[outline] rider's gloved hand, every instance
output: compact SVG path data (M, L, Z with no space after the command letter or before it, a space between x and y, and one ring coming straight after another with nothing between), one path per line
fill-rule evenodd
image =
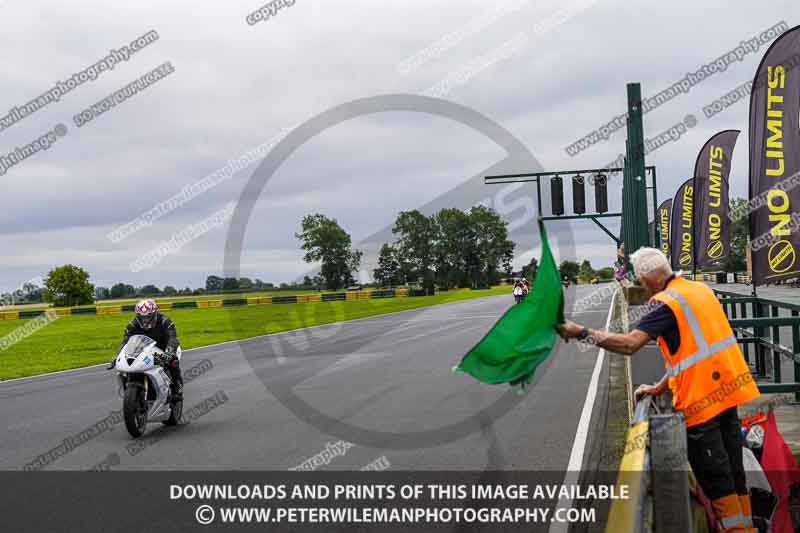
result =
M178 363L177 352L176 348L172 347L168 347L165 351L166 359L170 366L176 367Z

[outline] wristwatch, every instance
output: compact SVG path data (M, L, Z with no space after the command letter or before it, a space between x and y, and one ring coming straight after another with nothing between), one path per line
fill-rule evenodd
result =
M578 340L585 340L589 335L589 330L587 327L583 327L577 337Z

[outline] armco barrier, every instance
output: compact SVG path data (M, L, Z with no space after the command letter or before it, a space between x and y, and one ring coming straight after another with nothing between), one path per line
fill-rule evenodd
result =
M38 310L28 310L20 311L19 310L18 315L20 319L25 318L34 318L43 315L45 311L40 309Z
M97 308L95 307L84 307L82 308L71 308L70 310L70 314L74 315L93 314L97 314Z
M326 293L312 293L296 295L248 297L214 300L180 301L173 302L169 301L158 303L160 310L180 309L202 309L235 306L269 304L287 304L344 301L391 298L400 298L412 296L427 296L425 289L409 288L404 287L393 289L352 290L344 292ZM57 308L53 309L58 316L83 315L91 314L100 315L106 315L126 313L133 313L136 304L123 304L125 305L66 308ZM47 309L25 309L17 311L0 311L0 320L13 320L40 317ZM453 289L451 292L472 290L468 289ZM505 286L498 286L492 288L502 288Z
M326 293L321 295L322 300L323 302L336 301L341 301L346 299L346 293L340 292L342 293Z
M185 301L183 302L175 302L172 304L172 308L174 309L191 308L197 308L197 302L195 301Z
M371 291L357 290L347 291L346 296L346 300L350 301L351 300L355 300L370 299Z
M631 410L630 423L626 436L617 478L617 487L628 485L630 498L612 501L605 533L656 533L678 531L692 531L692 525L704 522L705 514L702 507L691 504L689 493L689 471L686 443L685 423L682 415L662 406L660 415L651 396L643 395ZM622 319L622 332L630 331L628 303L627 298L620 298L621 309L615 309ZM626 378L629 401L632 401L631 375L629 370ZM630 291L618 292L614 296L632 295Z
M386 290L375 290L370 292L370 298L391 298L395 296L394 289L388 289Z
M612 503L605 531L609 533L642 533L651 531L652 517L652 501L648 494L650 489L650 456L646 445L648 436L649 426L648 414L650 399L646 398L641 400L637 406L631 425L627 433L624 453L619 469L616 485L618 491L624 486L628 486L630 498L626 499L614 500Z

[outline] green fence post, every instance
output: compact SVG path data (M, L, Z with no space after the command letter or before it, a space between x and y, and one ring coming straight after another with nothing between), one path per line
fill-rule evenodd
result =
M747 306L746 302L740 302L740 312L742 318L747 318ZM749 344L744 344L744 356L746 361L748 365L750 365L749 348Z
M773 383L781 383L781 353L773 347L772 353L773 367ZM772 326L772 341L774 346L780 345L780 328L777 326ZM779 308L774 305L771 308L771 317L779 317Z
M792 327L793 348L794 362L793 366L794 370L794 383L800 383L800 361L796 358L800 357L800 327L795 323ZM800 390L795 393L795 402L800 403ZM790 314L794 317L799 317L800 312L796 310L792 310Z
M755 355L756 373L758 377L766 377L765 368L764 348L758 340L755 346ZM753 318L760 318L763 316L761 303L757 300L752 303L753 309ZM753 328L755 338L760 340L763 334L763 327L757 326Z

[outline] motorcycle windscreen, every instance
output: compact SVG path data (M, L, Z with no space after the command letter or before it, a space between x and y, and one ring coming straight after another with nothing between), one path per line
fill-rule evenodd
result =
M129 358L136 358L148 347L155 344L155 341L149 337L144 335L136 335L131 337L123 349L126 357Z

